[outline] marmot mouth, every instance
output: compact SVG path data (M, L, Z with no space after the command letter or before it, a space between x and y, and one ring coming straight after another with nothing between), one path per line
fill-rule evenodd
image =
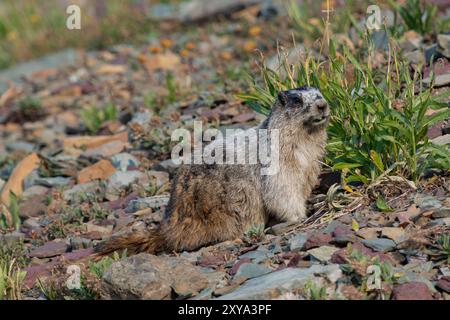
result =
M313 123L314 125L318 125L323 123L327 121L329 117L324 115L324 116L317 117L313 119Z

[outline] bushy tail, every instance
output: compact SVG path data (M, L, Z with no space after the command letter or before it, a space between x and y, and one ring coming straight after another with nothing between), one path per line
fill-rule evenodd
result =
M132 255L145 252L145 253L156 254L165 250L165 240L159 229L144 231L117 236L113 236L109 239L98 244L94 248L96 253L100 256L107 255L116 251L122 251L127 250L127 255Z

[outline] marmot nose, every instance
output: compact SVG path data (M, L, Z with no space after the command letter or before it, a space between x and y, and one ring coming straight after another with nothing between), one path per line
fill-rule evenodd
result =
M319 102L317 105L317 107L318 111L322 113L326 113L326 112L328 108L328 104L324 101L323 102Z

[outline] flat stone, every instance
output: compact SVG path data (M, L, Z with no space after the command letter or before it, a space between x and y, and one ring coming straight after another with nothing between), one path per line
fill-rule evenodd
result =
M111 141L107 143L101 145L95 148L89 149L84 152L83 153L84 156L89 157L99 157L108 158L117 154L123 151L125 148L127 144L125 142L116 140L117 141Z
M448 74L436 75L434 79L434 84L433 82L434 87L439 87L448 86L446 85L450 84L450 73ZM428 86L430 86L432 79L431 77L426 77L428 78L423 79L423 83Z
M155 209L157 209L163 206L166 206L169 200L169 196L152 196L154 197L140 198L142 199L131 200L128 204L125 210L125 212L129 213L133 213L137 211L150 208Z
M131 168L137 168L140 164L140 162L132 155L128 153L120 153L111 157L111 161L114 167L119 170L122 171L128 171L130 167Z
M25 190L22 196L25 199L34 196L41 196L41 197L47 194L49 190L49 188L39 185L34 185Z
M126 171L128 172L121 171L117 171L108 178L107 181L108 191L119 191L122 189L127 187L138 180L145 175L143 173L139 171Z
M274 255L264 248L258 248L257 250L251 251L244 254L239 257L240 259L247 258L251 259L254 263L259 263L263 261L264 261Z
M24 201L20 203L19 208L19 214L21 218L25 218L43 216L46 212L47 206L44 201L45 199L41 196L37 195L39 196L33 196L28 198Z
M235 275L234 278L242 278L249 279L258 277L268 273L272 272L272 269L269 268L255 263L245 263L240 266Z
M431 142L433 142L435 144L444 146L450 143L450 134L448 134L432 139Z
M304 246L305 250L326 245L332 241L332 235L318 232L315 232L310 234L309 233L307 241Z
M302 289L308 281L315 280L320 276L336 275L337 270L340 270L337 264L323 266L321 265L314 265L306 269L294 268L286 268L279 271L272 272L247 281L241 286L232 292L218 298L218 300L265 300L275 298L282 294Z
M393 299L396 300L434 300L431 292L426 284L419 282L409 282L409 283L398 285L394 287L393 292Z
M364 239L376 239L378 236L379 228L362 228L356 232L356 234Z
M105 180L117 171L112 165L110 161L106 160L101 160L96 163L92 165L81 170L78 174L77 178L78 182L82 184L95 180Z
M31 257L42 258L48 258L60 255L66 252L68 248L68 245L64 242L60 242L52 241L54 242L49 242L37 248L30 252L29 256Z
M307 251L310 255L321 262L326 262L330 261L332 256L335 252L339 250L338 248L330 246L324 246L312 249L311 249Z
M432 196L420 196L416 198L416 202L419 207L423 210L434 210L442 207L442 206L441 202ZM450 135L448 135L449 137L450 139Z
M51 188L56 187L60 187L67 186L70 182L72 180L71 178L63 177L51 177L47 178L40 178L36 179L35 183L38 185L39 185Z
M405 240L405 232L402 228L392 227L385 227L381 229L381 235L385 237L395 241L396 243L403 242L401 241Z
M290 251L301 251L304 247L308 238L308 235L305 233L301 233L297 234L288 241L289 245Z
M23 227L30 231L39 232L42 230L42 226L37 218L27 218L22 224Z
M109 299L155 299L159 300L164 299L171 299L172 291L181 296L189 296L197 294L207 287L209 283L206 277L200 272L198 267L193 266L192 264L181 258L175 257L156 256L142 253L114 263L106 273L103 278L102 286L104 290L104 298Z
M436 209L438 210L433 211L432 216L432 218L436 219L445 218L450 218L450 208L443 207L445 208Z
M368 239L362 240L362 243L366 246L376 251L381 252L387 252L392 250L396 247L396 243L389 239L380 238L376 239Z
M101 190L100 185L98 181L92 181L90 182L76 185L70 189L63 192L63 199L67 201L76 201L80 194L84 193L89 194L94 194L99 191Z
M441 277L436 284L436 287L448 293L450 293L450 276L443 276L445 277Z
M23 242L25 238L25 234L21 232L17 231L15 231L8 233L4 234L0 234L0 242L5 244L9 246L14 246L15 244Z

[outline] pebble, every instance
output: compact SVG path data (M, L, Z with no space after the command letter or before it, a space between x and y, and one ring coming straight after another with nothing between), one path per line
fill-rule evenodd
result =
M255 278L271 272L273 270L269 268L255 263L243 263L239 268L236 273L234 277L235 279L239 278L243 278L248 279Z
M114 167L119 170L124 172L128 171L128 167L137 168L140 164L140 162L132 155L128 153L120 153L111 157L111 161Z
M366 246L376 251L381 252L387 252L392 250L396 247L396 243L393 241L389 239L379 238L375 239L368 239L362 240L362 243Z

